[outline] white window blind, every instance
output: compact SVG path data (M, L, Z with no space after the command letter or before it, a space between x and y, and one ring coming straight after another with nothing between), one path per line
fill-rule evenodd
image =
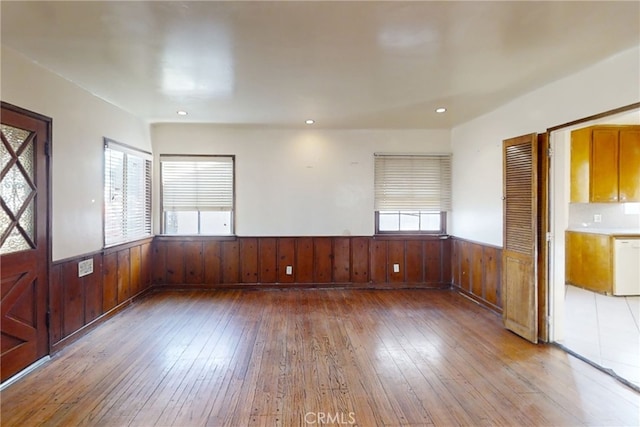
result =
M104 241L106 246L127 242L146 237L151 235L151 156L147 153L126 147L106 138L104 145L105 173L104 188L105 208Z
M397 211L408 210L445 212L451 210L451 155L389 155L375 154L375 211Z
M229 156L161 156L162 194L163 211L233 211L233 157Z

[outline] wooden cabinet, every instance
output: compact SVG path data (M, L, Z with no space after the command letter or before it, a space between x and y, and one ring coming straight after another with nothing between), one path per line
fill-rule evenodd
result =
M609 235L567 231L565 235L565 253L566 282L570 284L597 292L610 294L613 292L612 243Z
M605 125L599 125L576 130L571 133L571 190L570 200L574 203L609 203L640 202L640 126L634 125L621 126Z

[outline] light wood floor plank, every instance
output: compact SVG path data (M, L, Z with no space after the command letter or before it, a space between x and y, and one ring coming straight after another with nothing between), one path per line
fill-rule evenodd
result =
M513 426L566 425L631 426L640 424L640 395L610 377L551 345L532 345L502 328L500 317L449 290L411 290L284 289L272 290L165 291L154 293L120 313L54 356L52 360L1 392L1 425L6 426L266 426L342 425L379 426Z

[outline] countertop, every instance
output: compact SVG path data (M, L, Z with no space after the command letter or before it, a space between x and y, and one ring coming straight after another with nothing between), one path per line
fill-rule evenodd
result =
M598 228L578 227L566 229L567 231L584 233L594 234L607 235L614 237L636 237L640 238L640 229L622 228Z

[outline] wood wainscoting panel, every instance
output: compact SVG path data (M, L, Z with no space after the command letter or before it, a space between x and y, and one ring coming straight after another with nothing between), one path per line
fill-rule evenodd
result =
M475 300L497 312L502 313L502 300L501 296L502 288L502 267L501 263L502 255L502 248L470 241L454 237L451 246L451 268L453 280L453 285Z
M351 283L367 283L370 281L371 273L370 247L372 242L370 238L362 237L356 237L351 239Z
M81 278L81 284L85 292L84 301L84 324L87 324L98 318L103 312L103 283L104 277L102 273L103 271L103 257L101 254L97 254L92 257L93 259L94 273ZM139 275L136 279L136 283L140 283ZM139 250L135 253L140 254Z
M218 241L209 240L203 242L204 252L204 284L218 284L222 282L222 257L221 252L222 244ZM165 282L155 282L153 283L161 284Z
M380 285L387 287L442 287L451 285L451 239L431 236L378 236L374 237L356 236L248 237L227 238L162 236L155 239L152 251L153 279L154 285L186 287L193 285L212 288L244 285L302 285L307 286L330 285L347 285L373 287ZM159 271L154 256L159 256L158 265L167 267L165 272ZM393 264L398 264L401 270L393 273ZM287 274L287 266L291 266L291 274Z
M297 283L312 283L314 278L314 264L313 266L314 258L313 254L314 246L312 237L301 237L296 239L296 255L294 267L294 272Z
M332 257L333 259L332 250L332 239L328 237L313 238L313 247L314 255L313 253L314 283L332 283Z
M152 257L158 253L152 247L152 239L117 246L93 253L54 262L51 271L51 279L49 309L50 313L50 346L53 351L57 351L64 346L70 336L75 336L88 325L94 324L110 312L115 312L136 296L150 288L152 283ZM78 278L78 262L93 259L93 273Z
M204 282L204 259L203 242L199 241L194 242L185 242L185 282L191 284L200 284Z
M347 283L351 281L351 239L347 237L336 237L332 239L333 243L333 282L340 283ZM368 254L364 258L366 263L368 263ZM360 275L359 271L356 277Z
M240 246L240 263L241 279L242 283L258 283L259 259L259 254L258 249L259 247L257 238L239 238Z
M263 238L259 239L259 283L277 283L277 239L269 237L270 238Z

